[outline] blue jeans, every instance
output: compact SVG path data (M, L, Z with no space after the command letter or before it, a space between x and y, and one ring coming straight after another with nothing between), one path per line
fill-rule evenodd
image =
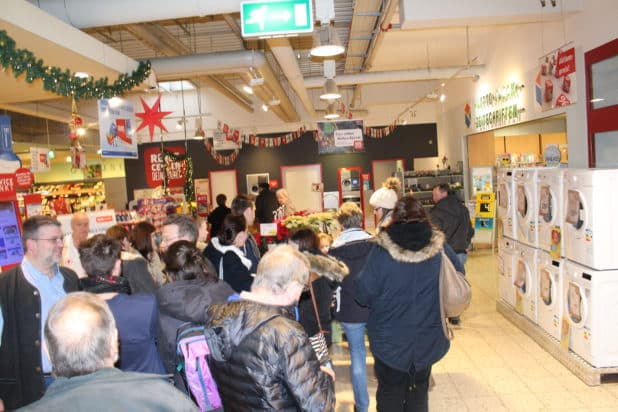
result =
M367 412L369 405L369 398L367 386L366 365L365 330L366 323L352 323L340 322L343 328L349 345L351 364L352 384L356 410L360 412Z
M467 253L457 253L457 256L463 266L465 266L465 264L467 260Z

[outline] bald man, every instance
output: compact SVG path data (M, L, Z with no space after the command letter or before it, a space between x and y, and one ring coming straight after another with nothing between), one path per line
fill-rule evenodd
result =
M95 412L112 411L198 411L196 405L187 397L167 382L166 375L159 375L121 371L113 367L118 357L118 334L113 315L105 302L94 294L83 292L77 292L68 295L56 303L51 310L45 326L45 337L56 380L50 385L42 399L22 409L24 411L83 411Z
M79 244L88 238L89 230L89 218L86 212L77 212L72 215L71 222L71 233L66 236L64 240L64 245L62 255L62 265L70 268L76 272L79 278L86 278L87 275L81 263L78 250Z

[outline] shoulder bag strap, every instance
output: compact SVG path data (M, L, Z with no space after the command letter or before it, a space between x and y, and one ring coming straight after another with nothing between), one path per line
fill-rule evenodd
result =
M315 297L311 279L309 279L309 288L312 301L313 307L318 325L319 329L321 333L327 333L327 332L323 330L320 320L320 317L318 312L317 303Z
M445 281L445 259L449 259L443 248L441 251L441 259L439 279L439 296L440 316L443 330L444 334L448 340L452 340L454 337L453 333L447 322L444 306L444 287L443 285Z

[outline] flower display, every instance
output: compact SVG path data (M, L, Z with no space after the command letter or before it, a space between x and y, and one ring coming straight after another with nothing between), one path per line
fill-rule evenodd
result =
M295 213L283 219L277 220L277 240L285 240L289 236L290 232L302 227L309 227L318 232L331 233L336 230L336 220L334 212L323 212L309 213L308 211L304 210Z

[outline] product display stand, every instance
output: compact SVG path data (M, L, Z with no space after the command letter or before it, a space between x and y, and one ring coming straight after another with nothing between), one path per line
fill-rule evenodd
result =
M602 376L613 375L618 375L618 367L606 368L598 368L594 367L572 352L567 350L561 346L559 342L554 339L541 328L533 323L525 317L520 315L511 307L501 301L497 301L496 308L499 313L529 336L534 341L585 383L590 386L597 386L601 384Z

